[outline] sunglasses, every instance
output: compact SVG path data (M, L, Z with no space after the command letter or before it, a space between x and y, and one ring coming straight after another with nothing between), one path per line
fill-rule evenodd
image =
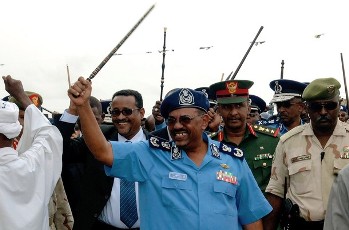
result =
M133 109L127 108L125 108L121 110L117 109L112 110L111 113L112 116L118 116L122 113L125 116L130 116L133 112L135 110L139 110L139 108Z
M186 125L190 124L193 119L200 116L203 116L203 114L200 114L192 117L188 115L183 115L178 118L179 123L183 124L181 125ZM176 124L177 123L177 119L174 117L170 116L168 117L166 122L168 126L172 126Z
M295 102L285 101L283 102L277 102L275 103L278 109L279 108L283 107L286 108L290 108L292 105L299 104Z
M311 111L316 112L318 112L322 110L323 108L327 110L333 110L337 108L338 104L338 102L331 102L321 103L315 102L313 103L308 103L308 107Z

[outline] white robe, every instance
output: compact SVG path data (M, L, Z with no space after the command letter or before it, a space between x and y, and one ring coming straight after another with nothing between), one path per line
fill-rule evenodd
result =
M24 125L24 131L18 146L17 151L8 147L0 149L0 230L49 230L48 204L56 184L60 176L62 167L62 158L63 146L62 137L59 131L55 126L51 125L47 118L33 105L29 105L25 112Z

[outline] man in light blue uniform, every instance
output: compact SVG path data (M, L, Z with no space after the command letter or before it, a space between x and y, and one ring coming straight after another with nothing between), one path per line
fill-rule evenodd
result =
M123 178L139 182L139 196L142 230L153 229L195 230L214 229L262 229L261 219L271 211L271 207L262 194L243 156L243 152L237 148L211 140L204 132L209 120L207 113L209 106L208 100L203 94L190 89L179 89L169 96L165 98L161 106L161 113L166 120L173 141L169 142L156 137L149 138L149 142L129 143L108 142L100 132L91 111L88 101L91 90L91 83L81 77L68 91L70 99L77 107L87 145L98 160L104 163L107 175Z

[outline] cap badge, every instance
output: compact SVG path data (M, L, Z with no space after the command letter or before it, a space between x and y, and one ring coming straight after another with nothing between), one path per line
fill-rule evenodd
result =
M229 93L234 94L236 92L238 85L238 83L236 82L229 82L231 83L227 83L227 87L229 91Z
M207 89L203 89L201 92L207 97L205 98L208 98L208 94L206 90Z
M333 94L335 90L335 86L333 85L329 85L327 88L327 90L329 94Z
M190 105L196 103L194 102L194 98L193 94L187 89L185 88L181 90L179 94L179 104L182 105Z
M275 85L274 89L276 94L282 93L282 87L283 86L279 85L278 81L275 81Z

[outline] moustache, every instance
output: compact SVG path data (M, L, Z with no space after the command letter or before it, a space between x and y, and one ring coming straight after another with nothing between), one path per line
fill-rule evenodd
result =
M114 123L120 123L127 122L127 119L116 119L111 121Z
M331 120L326 116L321 116L315 121L320 122L327 122Z

